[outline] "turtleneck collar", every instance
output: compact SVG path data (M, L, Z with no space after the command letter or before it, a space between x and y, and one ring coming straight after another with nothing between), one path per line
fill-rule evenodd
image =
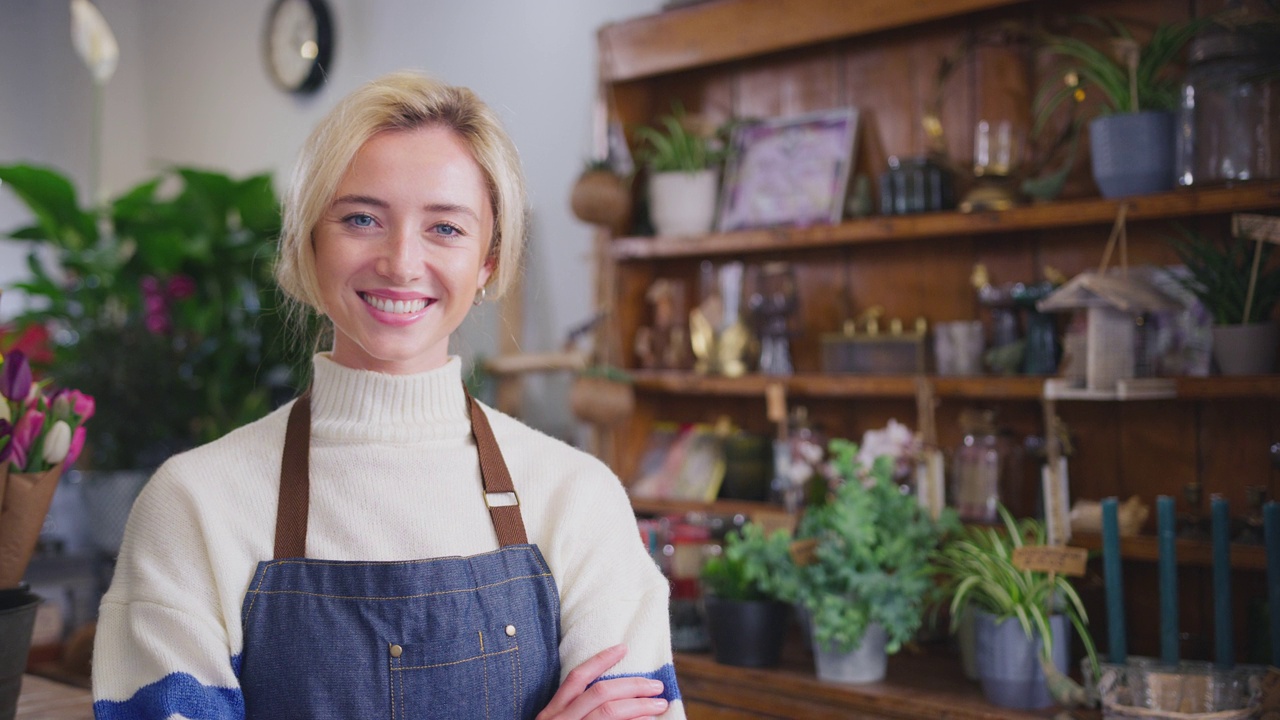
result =
M398 443L456 439L471 432L461 375L461 359L454 355L441 367L424 373L409 375L393 375L349 368L334 362L328 353L319 353L313 359L314 376L312 388L312 436L342 441L372 441Z

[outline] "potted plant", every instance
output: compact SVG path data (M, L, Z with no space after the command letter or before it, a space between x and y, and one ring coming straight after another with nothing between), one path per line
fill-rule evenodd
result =
M1280 300L1280 268L1270 261L1275 246L1267 241L1253 238L1247 232L1215 242L1182 225L1177 225L1182 236L1170 238L1170 242L1185 266L1187 272L1171 274L1177 282L1197 297L1213 318L1213 356L1223 375L1252 375L1269 373L1274 369L1280 336L1280 327L1274 319L1275 308Z
M88 427L84 464L95 472L78 485L90 508L89 541L106 552L114 552L131 501L154 468L171 454L212 439L269 411L280 400L290 395L308 344L291 342L272 276L275 241L280 225L278 203L268 174L238 180L216 172L182 168L165 172L96 207L80 207L72 181L56 170L26 165L0 166L0 182L30 209L35 224L9 232L11 238L33 242L28 277L15 285L28 296L27 308L13 320L21 328L38 325L48 328L53 359L43 368L63 382L96 397L98 420ZM39 259L50 255L57 267L46 267Z
M956 523L954 513L947 509L937 522L928 516L914 496L903 493L894 478L894 458L880 455L868 468L858 461L858 445L842 438L829 442L831 461L828 465L835 487L824 503L807 508L795 531L800 556L791 579L781 588L807 613L813 638L817 673L821 679L857 683L875 682L884 678L888 654L895 653L915 636L937 587L930 566L931 555L945 530Z
M637 128L636 133L643 143L642 155L649 171L649 209L652 222L659 235L692 235L710 232L714 220L718 185L718 169L723 155L713 133L701 133L693 127L693 119L686 114L681 105L675 104L671 113L659 118L660 128L644 126Z
M1172 71L1172 65L1200 25L1194 22L1158 25L1145 44L1140 43L1132 31L1117 19L1082 17L1079 24L1105 33L1105 49L1070 35L1050 35L1044 43L1047 51L1068 61L1063 71L1064 86L1050 96L1040 112L1048 114L1070 97L1079 103L1095 91L1098 97L1097 116L1088 124L1093 175L1104 197L1110 198L1164 191L1173 188L1175 143L1174 120L1180 78Z
M787 594L782 585L791 577L790 538L783 529L767 535L759 525L748 522L741 529L727 533L722 553L709 559L701 571L704 601L713 655L717 662L729 665L751 667L769 667L777 664L792 606L778 598Z
M1070 684L1065 676L1068 660L1068 623L1078 631L1096 672L1096 652L1087 629L1087 614L1076 591L1064 575L1017 568L1013 558L1015 548L1046 544L1045 524L1032 518L1016 521L1002 504L998 509L1004 529L971 525L944 543L936 552L934 565L945 590L953 595L950 607L953 631L958 629L970 611L974 625L976 663L984 694L991 703L1005 707L1028 709L1047 707L1054 701L1047 675L1060 685Z

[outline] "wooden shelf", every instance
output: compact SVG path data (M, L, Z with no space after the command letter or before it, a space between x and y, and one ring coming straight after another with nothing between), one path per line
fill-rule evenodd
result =
M782 384L789 395L840 398L913 398L919 377L932 382L935 396L945 398L999 400L1036 400L1042 397L1045 378L1034 376L977 376L973 377L832 375L817 373L804 373L785 377L750 375L734 378L699 375L691 372L671 371L631 371L637 392L728 397L763 397L768 386ZM1280 398L1280 375L1242 377L1176 378L1177 400Z
M796 632L789 633L779 667L764 669L736 667L716 663L709 654L680 652L675 657L676 672L689 717L714 718L865 718L880 719L945 718L956 720L1018 720L1052 717L1057 708L1036 712L1012 710L994 706L984 699L979 684L963 677L960 658L945 647L927 646L924 650L906 649L888 658L887 676L882 682L854 685L827 682L817 679L812 654Z
M858 13L848 13L847 0L808 0L803 3L779 3L774 0L749 0L733 3L712 3L668 11L607 25L597 34L601 54L601 79L605 82L627 81L836 40L1023 3L1027 0L916 0L908 3L897 0L859 0Z
M755 230L687 237L631 237L614 240L610 251L618 261L747 254L838 247L870 243L903 242L930 238L993 234L1092 225L1106 225L1115 219L1121 201L1098 198L1026 206L1004 211L974 213L944 212L894 216L878 216L848 221L838 225ZM1280 208L1280 182L1271 181L1241 187L1176 191L1127 199L1129 221L1168 219L1192 216Z
M762 512L772 514L784 512L783 507L771 503L739 500L720 500L710 503L694 501L638 498L632 496L631 504L635 513L647 515L668 515L701 512L729 515L741 514L750 517Z
M1120 538L1121 557L1131 560L1156 562L1159 558L1158 542L1156 536L1141 535ZM1212 567L1212 545L1209 541L1177 540L1175 548L1178 565ZM1232 568L1266 571L1265 547L1233 543L1229 549ZM1073 535L1069 545L1098 551L1102 549L1101 535L1078 533Z

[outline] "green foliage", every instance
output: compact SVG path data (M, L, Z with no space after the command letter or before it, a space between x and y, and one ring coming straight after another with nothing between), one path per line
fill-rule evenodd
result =
M89 462L96 469L153 467L173 452L210 440L271 410L271 387L288 386L305 357L305 347L289 342L272 271L280 219L279 205L268 174L241 179L206 171L179 167L134 187L97 210L80 208L72 182L56 170L26 165L0 166L0 181L31 209L36 224L9 232L10 237L40 242L49 248L61 271L51 271L42 265L35 250L27 258L28 277L14 286L30 296L29 308L15 320L19 326L45 325L52 335L54 360L46 370L62 385L76 387L96 398L98 416L87 425ZM177 185L173 193L160 192L166 185Z
M1052 635L1048 617L1059 612L1065 614L1082 639L1096 674L1096 651L1087 629L1088 617L1080 598L1066 576L1044 572L1018 569L1013 562L1014 549L1027 545L1045 545L1046 530L1043 522L1029 518L1017 522L1005 507L999 506L999 512L1004 524L1004 529L970 525L944 543L935 554L934 566L946 592L952 596L950 610L954 630L963 612L971 606L996 615L999 620L1015 617L1028 637L1039 635L1042 640L1042 656L1052 664Z
M1170 237L1169 241L1188 270L1190 275L1172 275L1176 280L1202 302L1218 326L1269 321L1280 298L1280 267L1270 262L1275 245L1264 241L1259 251L1258 242L1247 237L1229 238L1214 242L1180 224L1175 226L1182 237ZM1247 319L1245 309L1255 252L1259 253L1259 270Z
M777 599L787 594L786 585L794 575L793 564L789 553L790 537L781 529L767 536L761 527L753 523L748 523L740 529L727 534L722 554L708 560L704 565L701 576L704 587L709 593L722 599L743 601Z
M703 137L689 128L690 121L680 103L675 103L671 114L659 118L660 128L644 126L636 128L636 134L645 143L642 149L642 157L652 172L696 172L715 167L724 158L718 142L711 138Z
M892 478L893 458L881 456L866 473L857 460L857 445L844 439L831 440L829 448L842 483L823 504L808 508L797 529L796 538L816 540L813 563L794 568L794 576L784 584L784 593L810 611L816 638L845 651L857 646L870 623L879 623L888 634L887 652L894 653L912 638L922 624L928 604L937 591L930 565L930 557L946 529L956 524L954 513L948 509L937 523L928 516L913 495L904 494Z
M1078 88L1088 94L1096 89L1103 101L1102 114L1148 110L1174 110L1177 106L1180 77L1172 67L1183 49L1201 26L1200 22L1165 24L1157 26L1145 46L1138 43L1130 29L1117 19L1085 16L1076 19L1076 25L1102 31L1107 37L1107 46L1100 48L1080 38L1068 35L1051 35L1044 40L1044 47L1051 53L1068 61L1063 73L1073 73L1079 82L1078 86L1052 86L1052 92L1038 104L1041 108L1039 124L1063 102L1075 95ZM1139 53L1133 85L1124 52L1117 49L1128 46ZM1131 89L1135 84L1137 89L1136 105Z

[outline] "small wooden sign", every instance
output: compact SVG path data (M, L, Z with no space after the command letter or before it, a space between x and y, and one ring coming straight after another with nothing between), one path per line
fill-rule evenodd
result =
M1083 548L1064 546L1024 546L1014 550L1012 560L1017 569L1044 572L1052 572L1069 576L1084 576L1087 559L1087 550Z
M752 513L750 520L761 528L766 535L771 535L779 529L783 530L788 534L793 534L799 518L797 514L789 513L779 510L761 510Z
M1280 244L1280 217L1266 215L1237 213L1232 215L1232 234L1238 237L1243 236L1251 239Z

